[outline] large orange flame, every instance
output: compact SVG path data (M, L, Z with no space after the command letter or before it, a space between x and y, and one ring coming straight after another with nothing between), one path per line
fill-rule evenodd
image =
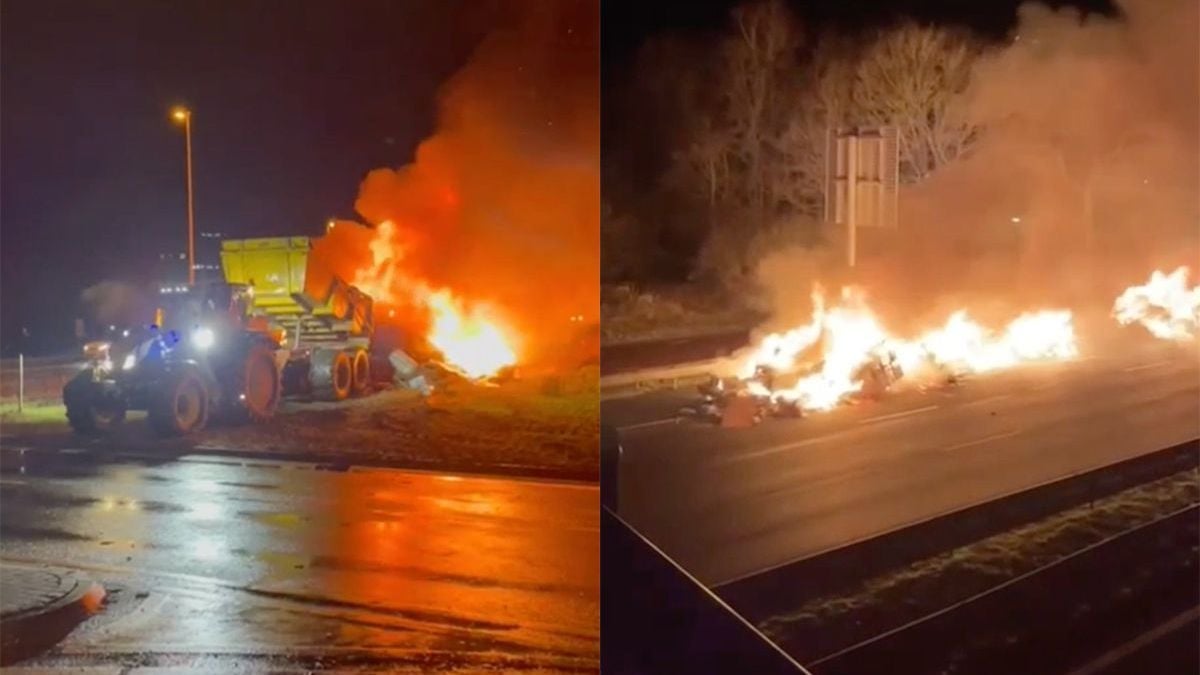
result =
M488 377L517 362L518 358L513 342L494 309L483 303L469 304L445 288L435 289L405 273L403 247L398 242L396 225L391 221L385 221L379 225L369 245L371 260L357 270L353 283L374 298L382 307L417 306L429 313L426 341L441 353L447 364L471 378ZM394 316L394 309L388 309L388 316Z
M515 364L517 359L514 349L497 322L488 316L491 309L484 305L476 305L468 311L446 290L424 294L424 300L434 316L428 338L431 344L441 352L449 363L457 367L470 377L476 378L493 375L503 368Z
M895 338L882 327L858 289L845 288L839 305L827 309L820 288L813 292L814 308L812 320L799 328L766 336L751 352L738 371L751 393L793 403L805 410L829 410L864 387L863 368L874 361L897 365L902 372L912 374L934 366L969 372L983 372L1012 367L1026 361L1070 359L1078 354L1071 312L1058 310L1025 313L1007 325L1005 330L996 335L969 318L964 310L953 313L944 325L910 340ZM774 389L755 378L761 368L784 372L795 365L801 354L821 343L821 360L816 370L789 384Z

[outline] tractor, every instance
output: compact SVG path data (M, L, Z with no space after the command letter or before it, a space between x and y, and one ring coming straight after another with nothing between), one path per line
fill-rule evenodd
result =
M90 343L83 348L88 364L64 387L63 398L71 427L80 434L102 433L121 423L129 410L146 410L150 427L163 436L178 436L202 429L210 418L241 421L261 421L272 417L283 397L298 395L335 402L368 392L371 386L369 350L373 331L372 298L331 274L323 273L310 257L311 243L307 236L223 241L222 257L225 281L197 285L160 287L153 324L124 331L116 341Z

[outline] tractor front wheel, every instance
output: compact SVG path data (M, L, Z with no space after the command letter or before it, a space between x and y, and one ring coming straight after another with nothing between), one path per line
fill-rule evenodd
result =
M151 427L161 436L180 436L202 429L208 420L209 412L209 396L202 377L196 369L191 367L184 367L167 374L152 398L148 410L148 419Z
M122 423L126 415L126 408L121 400L113 396L106 396L91 378L91 372L84 372L69 382L64 388L63 399L69 424L76 433L83 435L95 435L109 432Z

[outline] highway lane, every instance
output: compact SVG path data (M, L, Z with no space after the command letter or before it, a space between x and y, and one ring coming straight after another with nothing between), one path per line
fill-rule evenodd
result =
M773 419L748 430L721 429L705 423L670 419L680 403L696 398L691 392L669 392L604 402L604 422L620 427L624 451L620 482L620 513L705 583L715 586L886 531L1068 475L1200 437L1200 370L1195 346L1152 342L1065 364L1041 364L972 379L953 387L898 391L877 402L845 407L799 420Z
M468 477L381 469L321 470L311 464L229 460L190 456L177 460L99 457L85 453L6 449L0 457L0 556L9 561L39 562L78 567L116 593L108 610L79 627L56 651L27 665L70 667L124 663L190 665L215 672L271 664L313 668L313 663L359 665L374 673L392 658L426 667L593 669L599 654L599 500L596 485Z

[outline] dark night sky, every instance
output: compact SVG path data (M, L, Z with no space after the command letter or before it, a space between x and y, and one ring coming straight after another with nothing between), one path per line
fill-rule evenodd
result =
M171 104L184 103L194 110L193 132L197 230L247 236L316 232L330 215L351 216L360 179L373 167L406 164L419 141L433 130L438 85L464 64L491 21L492 3L475 1L303 0L198 1L3 0L0 45L2 111L0 115L0 301L4 351L11 354L22 324L44 345L69 340L76 302L83 287L104 279L147 279L160 251L185 250L186 222L182 131L168 120Z

